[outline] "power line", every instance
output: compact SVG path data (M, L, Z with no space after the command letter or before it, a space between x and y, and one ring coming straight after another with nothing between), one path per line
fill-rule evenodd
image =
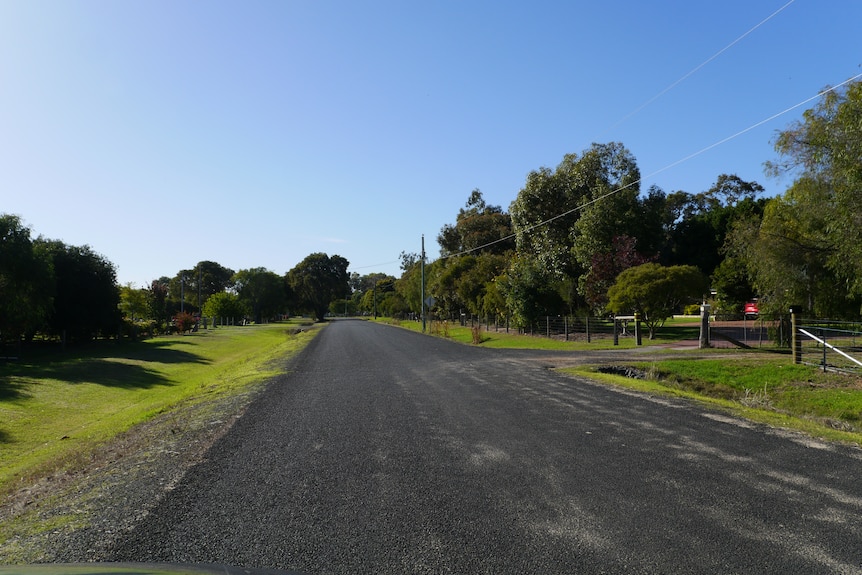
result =
M572 214L617 193L621 192L635 185L640 184L667 170L679 165L747 133L765 124L797 109L821 97L853 82L862 79L862 72L834 86L829 87L787 108L694 152L623 186L610 191L581 205L523 229L518 233L528 233L559 219ZM472 253L517 237L517 232L512 234L477 247L462 251L457 253L439 257L439 261Z
M760 22L717 52L646 101L612 125L605 133L615 128L648 106L681 83L694 74L755 31L792 4L796 0L790 0Z
M390 265L399 262L399 260L394 260L390 261L376 264L355 267L350 268L354 270L359 270L373 268L378 268L384 266Z
M827 88L800 102L751 125L750 126L669 164L624 186L612 190L577 207L525 228L519 233L528 233L538 228L583 209L606 198L652 178L656 175L696 157L712 149L730 141L777 118L801 107L817 99L846 85L862 78L862 72L834 86ZM505 237L475 248L446 256L442 256L438 259L443 260L453 257L465 255L514 238L518 234L514 233Z
M518 233L527 233L585 208L604 199L640 183L738 137L798 108L820 97L862 77L861 73L835 86L828 88L788 108L686 156L630 183L586 202L577 207L527 227ZM616 122L606 132L618 126L651 104L747 37L789 7L796 0L790 0L721 49ZM513 233L507 236L480 246L437 258L441 260L466 255L515 238L517 233ZM364 266L353 269L365 269L376 266ZM379 265L387 265L398 262L397 261Z
M790 0L784 4L754 26L662 90L616 122L604 132L612 130L648 106L744 39L793 4L796 0ZM749 131L822 95L821 93L792 107L729 137L673 163L649 175L651 177L666 170L703 153L721 144ZM645 178L641 178L623 187L610 192L573 209L533 225L521 231L521 233L528 233L535 229L567 216L604 198L640 183ZM517 234L512 234L481 246L439 258L444 259L468 254L514 238Z

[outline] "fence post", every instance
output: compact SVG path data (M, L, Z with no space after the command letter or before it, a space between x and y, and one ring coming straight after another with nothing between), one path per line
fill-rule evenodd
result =
M637 347L642 345L642 339L640 321L640 314L635 312L635 337Z
M821 333L821 338L823 341L822 348L823 346L823 356L822 361L823 371L826 372L827 370L827 354L826 333L826 329L822 327L820 331Z
M705 303L701 307L701 321L700 332L699 349L710 348L709 325L709 319L710 305Z
M795 305L790 308L791 322L791 341L792 355L794 364L801 364L801 341L797 333L797 317L798 309Z
M590 317L588 313L585 318L585 325L586 337L587 343L591 343L590 323L589 321ZM615 343L616 345L616 341L615 339Z
M619 320L615 317L614 316L613 339L613 345L618 346L619 344Z

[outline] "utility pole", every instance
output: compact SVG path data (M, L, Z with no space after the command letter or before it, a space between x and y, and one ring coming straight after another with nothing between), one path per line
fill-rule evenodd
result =
M421 249L421 253L420 257L421 261L421 311L422 331L424 334L426 330L425 299L425 259L424 234L422 236Z

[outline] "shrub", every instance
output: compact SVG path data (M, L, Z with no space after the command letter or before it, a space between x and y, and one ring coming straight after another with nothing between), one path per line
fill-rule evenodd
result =
M197 323L197 319L189 312L181 312L173 317L175 327L179 333L184 333L191 330L193 326Z

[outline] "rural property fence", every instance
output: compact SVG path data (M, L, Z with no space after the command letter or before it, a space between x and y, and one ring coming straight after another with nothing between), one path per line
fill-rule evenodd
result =
M486 331L513 333L539 336L570 341L587 341L610 339L614 337L614 318L589 316L546 316L526 327L516 327L509 322L508 318L501 316L487 316L483 317L469 314L462 314L454 317L433 317L432 321L445 321L455 324L468 327L480 327ZM619 338L635 337L635 324L633 316L625 319L618 319L616 333Z
M820 366L824 371L829 370L857 373L862 372L862 323L856 322L842 322L806 319L797 320L797 328L794 355L796 362Z
M709 322L710 336L710 341L716 342L720 340L726 341L735 346L744 348L781 346L789 348L791 341L791 324L789 315L780 315L770 316L762 314L758 316L749 316L742 314L719 314L711 317Z
M747 348L791 348L795 342L798 355L794 355L796 361L842 371L862 372L862 322L853 323L806 319L797 321L795 340L793 322L789 314L771 316L764 314L755 317L738 314L711 316L709 322L709 339L713 346L725 345ZM470 327L480 327L486 331L526 334L570 341L600 341L615 338L636 338L634 317L616 318L616 331L614 318L589 316L546 316L527 327L515 327L503 316L482 317L468 314L450 317L432 317L432 321L443 322Z

